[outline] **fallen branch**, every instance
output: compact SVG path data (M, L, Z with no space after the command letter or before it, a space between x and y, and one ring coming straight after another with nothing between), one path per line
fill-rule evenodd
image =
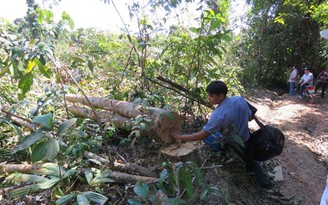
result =
M141 181L147 183L152 183L158 180L157 178L141 176L128 174L120 172L111 172L110 176L109 177L113 179L117 182L126 183L136 183L137 181Z
M151 177L155 177L155 174L150 171L149 169L134 163L121 164L121 163L114 162L114 167L120 170L120 171L129 172L136 172L141 175Z
M43 173L49 170L47 169L37 165L23 164L1 164L0 167L0 173L11 173L15 172L26 173Z
M109 166L110 162L108 159L107 159L99 156L93 153L86 151L84 152L84 156L90 159L94 159L99 161L104 164L108 164Z
M10 117L13 116L17 118L21 119L30 123L32 123L32 121L31 120L20 116L12 113L8 111L3 108L0 110L5 113Z
M114 168L118 169L118 170L131 173L132 172L136 172L144 176L155 177L155 174L153 173L148 169L137 164L133 163L128 163L124 164L116 162L114 162ZM99 156L93 153L86 151L84 152L84 156L85 156L90 159L90 158L93 159L97 160L104 164L109 165L110 165L110 161L107 159Z
M16 123L20 125L21 126L25 127L31 131L33 131L31 132L35 131L34 127L30 124L29 123L15 117L11 117L11 120Z
M0 166L0 173L11 173L16 172L33 174L37 173L42 174L49 172L49 170L40 166L36 165L15 164L3 164L1 165ZM159 179L156 179L158 178L143 176L133 175L121 172L112 171L114 172L110 172L109 177L115 180L116 182L121 183L134 183L138 181L141 181L147 183L152 183Z
M158 76L157 79L168 84L177 89L182 91L192 98L192 99L201 104L209 108L213 108L213 107L210 103L206 101L201 98L199 97L201 96L194 96L194 94L192 92L185 88L183 86L176 83L172 81L161 76ZM196 97L196 99L193 98Z

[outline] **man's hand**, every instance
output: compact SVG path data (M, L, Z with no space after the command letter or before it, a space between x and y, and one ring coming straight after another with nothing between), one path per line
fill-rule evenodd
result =
M177 132L174 130L173 126L170 126L169 128L169 132L172 137L178 140L182 139L181 138L181 135Z
M187 141L193 141L202 140L204 139L210 135L210 133L208 133L204 130L203 129L199 132L191 134L187 134L181 135L179 133L175 132L174 128L172 126L169 128L169 132L172 137L178 140Z

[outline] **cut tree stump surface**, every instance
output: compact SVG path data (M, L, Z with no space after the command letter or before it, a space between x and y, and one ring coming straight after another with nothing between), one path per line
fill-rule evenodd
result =
M161 152L164 156L173 161L184 161L182 162L192 161L196 163L196 164L200 164L201 162L201 158L198 152L198 149L202 148L204 145L204 144L197 142L187 142L185 143L176 143L168 146L162 149Z

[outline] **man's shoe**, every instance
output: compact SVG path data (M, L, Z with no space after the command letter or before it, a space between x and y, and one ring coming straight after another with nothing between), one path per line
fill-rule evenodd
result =
M270 183L260 184L261 190L262 190L268 193L272 193L273 192L274 184L272 182L268 182Z

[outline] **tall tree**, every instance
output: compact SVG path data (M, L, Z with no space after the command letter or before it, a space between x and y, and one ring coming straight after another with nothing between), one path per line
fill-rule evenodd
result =
M261 1L257 0L247 1L251 6L251 10L248 23L249 27L244 34L245 39L241 44L239 50L242 55L241 65L246 68L246 78L250 81L256 82L263 85L279 85L284 84L288 65L295 64L300 68L303 66L310 66L316 69L315 72L324 65L324 59L321 54L323 48L320 43L321 39L319 34L322 23L327 20L320 21L324 16L321 9L319 13L317 7L326 8L327 1L278 0L269 0ZM316 19L313 17L316 15Z

